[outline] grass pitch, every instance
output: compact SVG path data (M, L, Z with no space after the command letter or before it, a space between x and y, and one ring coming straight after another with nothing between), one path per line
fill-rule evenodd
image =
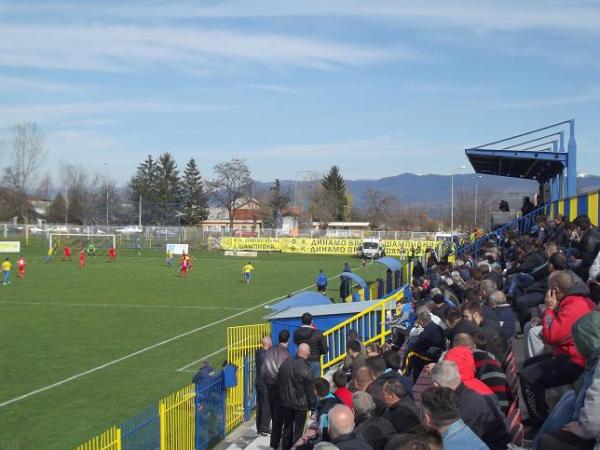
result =
M13 271L10 285L0 290L0 448L13 450L52 449L68 449L111 426L122 422L166 395L191 382L193 372L176 370L217 351L211 359L216 366L226 357L225 352L217 352L226 345L226 327L261 322L266 311L258 305L311 285L319 269L323 268L329 276L339 274L347 257L262 254L255 260L252 284L248 286L242 282L241 268L247 260L214 253L194 253L194 267L187 279L180 279L176 267L167 268L162 253L146 253L142 256L123 254L115 264L108 263L105 257L89 258L87 267L80 271L77 258L65 263L57 256L47 265L42 255L25 253L28 261L27 275L24 280L17 279ZM379 264L358 270L367 279L375 279L380 273ZM339 281L331 280L329 296L338 298ZM350 265L357 266L359 260L352 260ZM189 332L166 343L162 342Z

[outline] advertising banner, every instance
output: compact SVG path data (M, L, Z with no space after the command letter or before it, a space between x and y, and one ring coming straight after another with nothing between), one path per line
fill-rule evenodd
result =
M0 253L19 253L20 251L20 241L0 241Z

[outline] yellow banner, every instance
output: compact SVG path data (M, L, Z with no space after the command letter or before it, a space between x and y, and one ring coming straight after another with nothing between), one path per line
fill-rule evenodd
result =
M356 255L357 247L362 244L363 239L341 238L282 238L224 237L220 240L221 250L228 250L278 251L285 253L347 255ZM386 255L393 256L423 256L428 248L436 248L437 243L433 241L399 240L382 240Z
M20 241L0 241L0 253L19 253L20 251Z

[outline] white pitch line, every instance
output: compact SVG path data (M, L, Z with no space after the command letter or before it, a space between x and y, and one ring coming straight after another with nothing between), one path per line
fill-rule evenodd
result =
M207 359L216 355L226 350L227 350L227 346L225 346L208 355L206 355L197 360L190 363L176 370L178 372L183 372L188 371L187 369L192 366Z
M29 392L20 396L4 401L0 403L0 408L2 408L54 388L101 370L138 355L154 349L179 339L230 320L245 314L249 312L264 306L274 301L285 298L288 295L283 295L264 302L237 313L214 322L188 331L151 345L119 358L96 367L64 379L52 384ZM295 291L299 292L315 286L315 282L307 287ZM338 277L338 276L327 278L330 280ZM355 270L361 267L359 265Z
M186 305L151 304L126 304L96 303L72 303L50 302L38 302L4 301L0 301L0 305L4 304L9 305L36 305L45 306L88 307L106 307L129 308L154 308L177 309L222 310L244 310L247 308L239 307L220 306Z

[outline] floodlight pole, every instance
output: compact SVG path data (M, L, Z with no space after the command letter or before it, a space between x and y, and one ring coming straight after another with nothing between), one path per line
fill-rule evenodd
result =
M108 163L104 162L105 168L105 176L106 196L106 225L108 231L109 221L109 196L108 175Z
M140 193L139 200L139 225L141 229L142 223L142 196Z
M478 182L482 177L481 175L477 175L475 181L475 195L474 214L474 227L476 231L477 225L477 220L478 200Z

